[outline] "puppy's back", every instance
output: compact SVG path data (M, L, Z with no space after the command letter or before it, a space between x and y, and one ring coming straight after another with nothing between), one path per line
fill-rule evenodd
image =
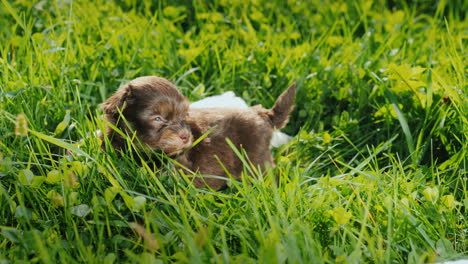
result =
M190 109L186 121L191 128L194 138L198 138L210 129L216 127L207 137L187 153L188 159L192 162L190 165L194 171L199 169L202 174L208 174L226 176L223 168L214 157L219 158L223 165L235 178L239 178L243 169L242 163L234 153L226 141L227 137L237 148L245 150L252 164L263 167L267 163L271 163L271 153L269 147L273 130L271 123L268 119L267 115L260 115L255 107L251 108L240 109L218 108L210 108ZM269 111L267 108L262 110Z

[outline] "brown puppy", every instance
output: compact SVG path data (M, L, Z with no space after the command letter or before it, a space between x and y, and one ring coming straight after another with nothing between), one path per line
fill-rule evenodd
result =
M162 152L171 157L175 157L191 146L193 138L189 128L184 121L186 117L189 105L185 98L172 83L163 78L152 76L148 76L135 79L119 89L116 93L106 100L101 106L104 112L105 119L120 130L131 137L135 133L138 138L135 142L139 148L144 148ZM122 136L108 125L106 131L107 136L115 149L123 150L125 142Z
M291 85L278 99L272 109L266 109L259 105L245 109L212 108L200 109L188 109L187 101L169 81L160 77L149 76L135 79L118 91L102 105L107 120L122 130L130 132L134 130L140 141L154 150L165 152L168 156L176 157L179 162L187 168L204 175L212 175L228 177L223 167L235 178L239 179L243 170L243 165L226 141L228 137L238 149L244 149L253 165L263 168L271 163L272 158L269 146L274 128L280 129L286 125L289 114L293 106L295 95L295 84ZM203 187L207 185L214 189L218 189L226 185L226 180L210 177L201 178L196 176L193 180L196 187ZM115 148L121 148L124 142L121 136L108 126L107 134ZM214 126L215 128L205 139L189 150L183 153L190 145L193 139L201 136ZM121 121L120 111L131 128ZM191 133L187 134L189 130L185 125L184 119L191 129Z

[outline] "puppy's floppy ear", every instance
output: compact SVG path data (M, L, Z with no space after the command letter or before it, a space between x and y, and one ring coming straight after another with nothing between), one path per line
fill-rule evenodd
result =
M124 111L122 110L130 103L131 103L133 95L132 93L133 86L132 88L131 84L127 84L121 88L114 94L110 97L103 103L100 106L104 113L110 115L116 114L120 111Z

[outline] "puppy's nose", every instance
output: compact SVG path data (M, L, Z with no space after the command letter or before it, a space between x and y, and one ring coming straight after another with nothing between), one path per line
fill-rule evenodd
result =
M181 135L179 136L181 140L182 140L184 144L188 142L189 138L187 135Z

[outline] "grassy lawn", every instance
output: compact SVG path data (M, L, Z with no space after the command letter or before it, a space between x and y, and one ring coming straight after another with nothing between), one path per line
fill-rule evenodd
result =
M108 263L127 262L172 263L423 263L461 258L468 255L467 117L468 23L466 19L467 0L443 1L330 1L241 0L145 1L128 0L30 1L0 0L0 263ZM277 97L293 80L298 84L296 107L284 132L294 136L290 142L274 151L276 168L260 173L246 162L243 182L233 181L222 191L194 188L186 176L171 169L171 162L156 171L153 164L139 162L138 155L119 157L113 152L103 153L93 132L104 127L99 105L124 82L143 75L158 75L172 80L191 101L232 90L251 105L260 104L270 108Z

